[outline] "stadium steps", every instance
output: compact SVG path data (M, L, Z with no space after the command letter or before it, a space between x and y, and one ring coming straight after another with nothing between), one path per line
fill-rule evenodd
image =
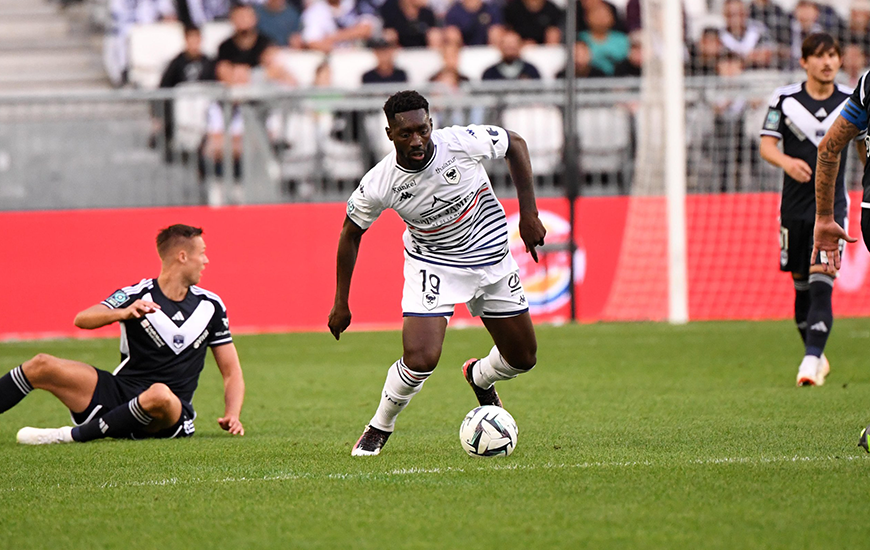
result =
M0 5L0 92L40 91L106 88L111 87L102 67L101 38L94 35L84 6L74 6L65 10L60 9L57 4L36 0L1 0Z

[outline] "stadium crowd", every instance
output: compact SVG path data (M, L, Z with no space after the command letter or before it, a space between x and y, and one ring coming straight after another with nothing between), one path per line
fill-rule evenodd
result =
M537 68L519 58L519 50L527 44L556 45L565 41L565 10L550 0L245 0L238 3L230 0L110 0L116 40L107 42L107 58L118 64L116 82L122 82L126 59L124 40L133 24L179 19L186 28L196 28L213 21L231 19L236 25L235 42L239 42L237 19L243 19L257 31L255 51L264 50L266 45L299 50L309 49L328 53L338 48L365 47L380 51L391 48L432 48L453 56L465 46L491 46L500 49L503 59L484 73L483 79L541 78ZM870 52L870 0L852 0L847 18L841 17L831 6L809 0L799 0L791 11L772 0L722 0L700 14L686 12L686 66L688 75L711 75L758 69L798 70L802 39L814 32L826 31L839 39L843 49L844 70L852 81L865 66ZM577 0L577 68L577 77L636 76L641 72L641 0L629 0L619 8L606 0ZM381 66L380 77L369 82L401 82L402 71L387 75ZM293 81L267 67L271 77L291 85ZM233 19L232 12L238 7L248 14ZM255 67L265 60L252 55L251 60ZM217 73L216 78L228 83L233 79ZM218 61L226 60L227 50L221 50Z

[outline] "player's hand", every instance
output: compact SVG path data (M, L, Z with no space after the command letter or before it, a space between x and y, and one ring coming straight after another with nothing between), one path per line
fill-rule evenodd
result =
M841 265L841 261L839 249L839 242L841 239L847 242L852 243L858 240L850 236L847 233L833 218L833 216L816 217L814 232L814 244L811 259L812 266L821 252L826 255L822 257L823 263L823 267L826 272L834 272L840 269Z
M217 421L222 429L229 432L230 434L243 436L245 432L243 426L238 417L232 416L226 416L218 419Z
M122 319L124 320L141 318L147 314L154 312L162 308L156 303L145 300L137 300L122 310Z
M544 238L547 232L537 213L525 215L521 214L519 224L520 235L525 245L526 252L528 252L536 263L538 262L538 256L535 247L544 245Z
M351 322L352 315L347 305L343 305L335 304L329 315L328 322L328 326L330 331L336 340L340 340L340 334L348 328Z
M793 179L801 183L806 183L810 181L812 177L812 168L804 161L802 159L790 157L788 161L786 161L783 167L784 171Z

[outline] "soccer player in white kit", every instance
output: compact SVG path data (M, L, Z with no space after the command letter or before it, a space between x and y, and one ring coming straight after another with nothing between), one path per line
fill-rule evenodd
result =
M543 245L546 231L537 213L528 148L522 137L511 131L490 125L445 128L433 131L426 98L414 91L401 91L390 97L383 107L389 124L385 131L396 149L365 175L349 200L338 247L336 295L327 326L337 340L352 320L348 302L351 279L362 236L384 209L393 208L407 224L404 234L403 355L389 368L378 409L352 450L352 456L378 455L393 431L396 418L435 369L439 359L448 322L456 304L465 303L472 315L480 317L496 344L482 360L469 359L461 369L481 405L502 405L493 383L512 378L533 368L536 362L537 343L517 265L509 250L505 211L496 198L481 160L505 157L517 192L520 210L519 232L529 254L537 261L536 246Z

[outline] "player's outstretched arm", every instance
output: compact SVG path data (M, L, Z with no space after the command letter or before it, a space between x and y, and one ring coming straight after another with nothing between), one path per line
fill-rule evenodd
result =
M115 322L136 318L140 318L161 308L157 303L144 300L137 300L127 307L119 309L111 309L102 304L97 304L89 308L78 313L75 318L74 323L76 327L84 329L94 329L111 324Z
M513 131L507 130L510 140L510 144L505 156L507 160L511 176L517 191L520 213L519 230L527 251L537 263L538 257L535 247L543 245L546 231L538 216L534 191L534 183L527 144L521 136Z
M826 271L840 269L839 239L854 243L857 239L850 237L843 228L838 225L834 219L834 209L836 181L839 169L841 153L859 133L859 128L839 115L825 135L819 145L817 159L815 183L816 205L816 218L814 232L814 244L811 261L814 262L819 252L825 252L828 262L824 264Z
M222 429L234 435L244 435L244 427L240 420L240 416L245 392L245 385L237 351L233 343L212 347L212 352L223 379L224 387L225 411L223 417L219 418L218 422Z
M352 276L358 254L362 236L365 230L356 225L350 218L346 217L342 229L338 244L336 289L333 308L330 312L328 320L328 328L337 341L342 332L347 329L351 322L351 313L349 307L349 293Z

